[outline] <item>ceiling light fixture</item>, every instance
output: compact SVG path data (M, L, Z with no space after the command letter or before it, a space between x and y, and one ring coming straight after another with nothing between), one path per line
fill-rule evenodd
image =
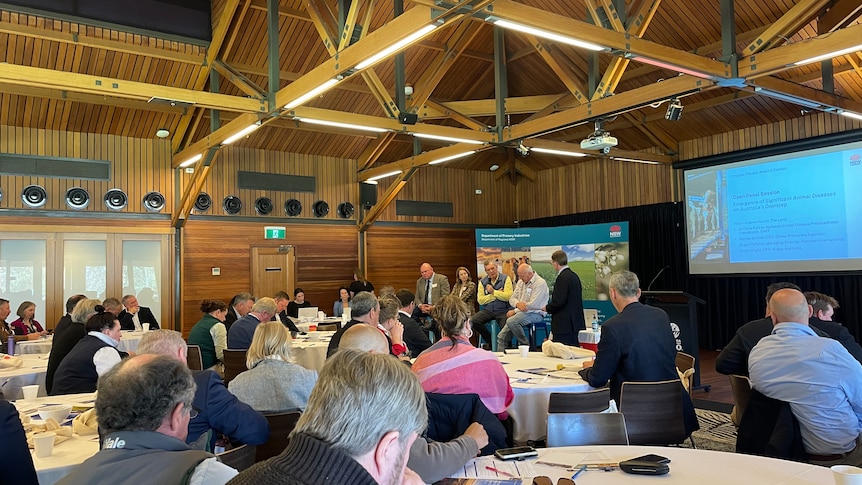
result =
M485 143L481 141L438 135L429 134L421 133L412 133L415 137L438 140L443 141L447 141L460 143L475 144L480 145Z
M499 169L501 167L497 164L492 164L489 168L489 170L493 172Z
M611 159L619 161L639 163L655 165L659 165L662 163L655 161L638 159L619 157L610 157Z
M340 128L358 130L381 133L389 131L388 129L376 127L331 121L318 119L297 117L295 120L306 123Z
M606 51L611 50L606 47L550 32L539 29L526 25L502 19L488 18L494 25L543 38L554 41L594 51Z
M200 153L179 164L179 168L184 168L189 166L195 163L201 159L203 155L204 154Z
M855 46L821 55L802 60L797 62L793 63L793 65L800 66L811 63L823 60L840 56L852 53L858 51L862 50L862 44Z
M285 109L291 109L301 105L313 98L323 93L332 87L340 81L343 77L339 76L338 77L330 79L299 97L290 102L285 105Z
M754 89L755 94L767 96L776 99L796 104L807 108L816 109L821 109L822 105L813 101L803 98L781 92L771 90L756 86Z
M156 136L159 138L166 138L170 136L170 132L168 129L164 128L159 128L156 132Z
M428 34L437 28L438 24L429 24L410 35L394 43L382 50L359 63L355 67L356 70L361 70L371 66L376 63L402 49Z
M839 110L838 113L844 116L855 119L860 120L862 120L862 114L844 110Z
M377 184L377 181L381 179L400 174L404 171L401 170L396 170L398 171L394 171L387 173L371 177L364 181L367 183L370 183Z
M456 159L468 156L475 153L475 150L469 151L450 156L441 158L433 161L429 162L429 165L435 165L450 161Z
M583 153L566 151L562 150L550 149L544 148L530 147L530 151L538 153L542 153L546 154L566 156L577 157L585 157L589 155Z
M260 121L248 126L237 133L225 139L221 144L224 145L228 145L248 135L257 129L261 126L261 122Z
M627 53L623 56L628 59L665 69L672 70L684 74L704 79L714 80L716 77L710 74L694 70L677 65L660 61L630 53Z

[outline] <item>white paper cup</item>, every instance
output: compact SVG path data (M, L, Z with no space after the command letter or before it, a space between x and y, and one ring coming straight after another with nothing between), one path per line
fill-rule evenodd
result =
M835 465L831 467L834 479L836 485L862 485L862 468L846 465Z
M38 385L30 385L26 386L22 386L23 397L25 401L34 401L37 399L40 386Z
M318 320L325 320L326 318L325 312L321 311L319 311L318 314Z
M142 326L143 332L148 332L150 328L150 324L148 323L143 323Z
M37 457L44 458L52 455L56 433L52 432L47 432L34 435L33 438L35 454Z
M529 345L519 345L518 347L520 354L521 357L528 357L530 348Z

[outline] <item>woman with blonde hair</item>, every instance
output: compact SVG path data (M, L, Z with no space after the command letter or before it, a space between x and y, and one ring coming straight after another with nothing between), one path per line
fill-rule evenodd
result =
M306 407L311 391L317 380L318 372L304 368L291 362L291 338L287 330L279 321L261 322L256 328L251 344L247 352L246 364L249 370L241 373L228 383L228 389L240 400L260 412L280 412L297 409L301 410Z
M467 306L471 311L475 309L477 289L476 284L472 279L470 272L466 267L460 266L456 272L456 282L451 290L451 294L458 296L461 300L465 302Z

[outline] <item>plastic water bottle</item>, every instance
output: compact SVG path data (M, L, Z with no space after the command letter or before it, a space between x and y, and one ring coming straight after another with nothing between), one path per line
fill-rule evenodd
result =
M599 330L599 324L597 314L593 314L592 327L592 331L596 334Z
M7 342L7 354L11 356L14 355L15 339L13 335L9 335Z

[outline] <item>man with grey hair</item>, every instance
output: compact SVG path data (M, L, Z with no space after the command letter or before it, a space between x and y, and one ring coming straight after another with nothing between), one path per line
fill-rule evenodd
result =
M581 375L592 387L603 387L610 381L611 397L618 402L622 383L629 381L650 382L679 379L675 362L677 351L668 315L661 309L641 304L639 300L641 293L637 276L629 271L620 271L611 276L609 284L611 302L619 313L606 321L601 328L601 337L594 362L585 362Z
M552 315L551 327L552 341L574 346L579 346L578 333L585 328L582 293L582 284L579 276L570 269L566 252L562 250L557 250L552 253L551 260L552 265L557 274L551 299L543 309Z
M143 355L125 360L100 377L98 394L95 405L100 427L104 433L102 449L79 465L58 483L68 485L99 483L179 483L188 477L188 484L223 484L236 475L237 471L221 463L213 454L192 448L184 443L188 430L188 423L195 413L192 401L195 391L195 384L191 374L186 366L169 357L156 355Z
M336 332L332 337L329 344L327 352L327 358L333 355L339 347L340 341L343 334L354 325L364 323L376 328L378 324L379 308L379 304L377 299L372 293L363 291L356 294L351 302L351 320Z
M267 419L229 392L220 376L213 370L193 371L196 388L193 404L198 414L189 422L186 442L198 448L212 450L218 434L224 434L233 442L257 445L265 443L269 436L269 427ZM168 356L186 366L187 358L187 346L180 333L172 330L158 330L146 333L142 338L137 349L139 354L156 354Z
M793 414L799 422L799 428L805 450L811 463L824 466L840 464L862 466L862 380L862 367L840 343L832 339L819 337L808 324L812 309L802 292L794 289L781 289L774 293L768 304L768 314L774 325L772 334L762 338L750 352L748 364L752 388L770 398L789 403Z
M233 323L228 330L227 343L229 349L249 349L256 327L262 322L270 321L277 313L277 305L274 299L269 297L264 297L254 302L250 312Z
M135 295L128 294L123 296L122 300L123 308L118 314L115 314L120 322L122 330L134 330L139 331L143 330L143 325L147 323L149 330L160 329L159 323L150 308L139 305L138 301Z
M115 315L116 316L125 310L120 300L116 298L107 298L102 302L102 306L104 307L106 311Z
M242 292L237 294L231 299L228 310L226 314L224 323L228 331L233 323L240 318L244 317L252 308L256 298L248 292Z
M546 313L542 308L548 303L549 291L548 286L544 279L535 272L529 264L520 264L517 271L519 279L511 296L508 303L514 308L508 311L506 320L498 335L497 349L506 349L509 345L513 334L516 338L519 345L529 345L529 340L525 331L526 327L543 321Z
M290 436L289 444L281 454L247 469L228 483L235 485L303 484L382 484L387 485L425 483L406 466L409 450L414 441L427 425L427 413L424 393L416 376L405 366L390 356L345 349L339 351L324 364L307 406Z

